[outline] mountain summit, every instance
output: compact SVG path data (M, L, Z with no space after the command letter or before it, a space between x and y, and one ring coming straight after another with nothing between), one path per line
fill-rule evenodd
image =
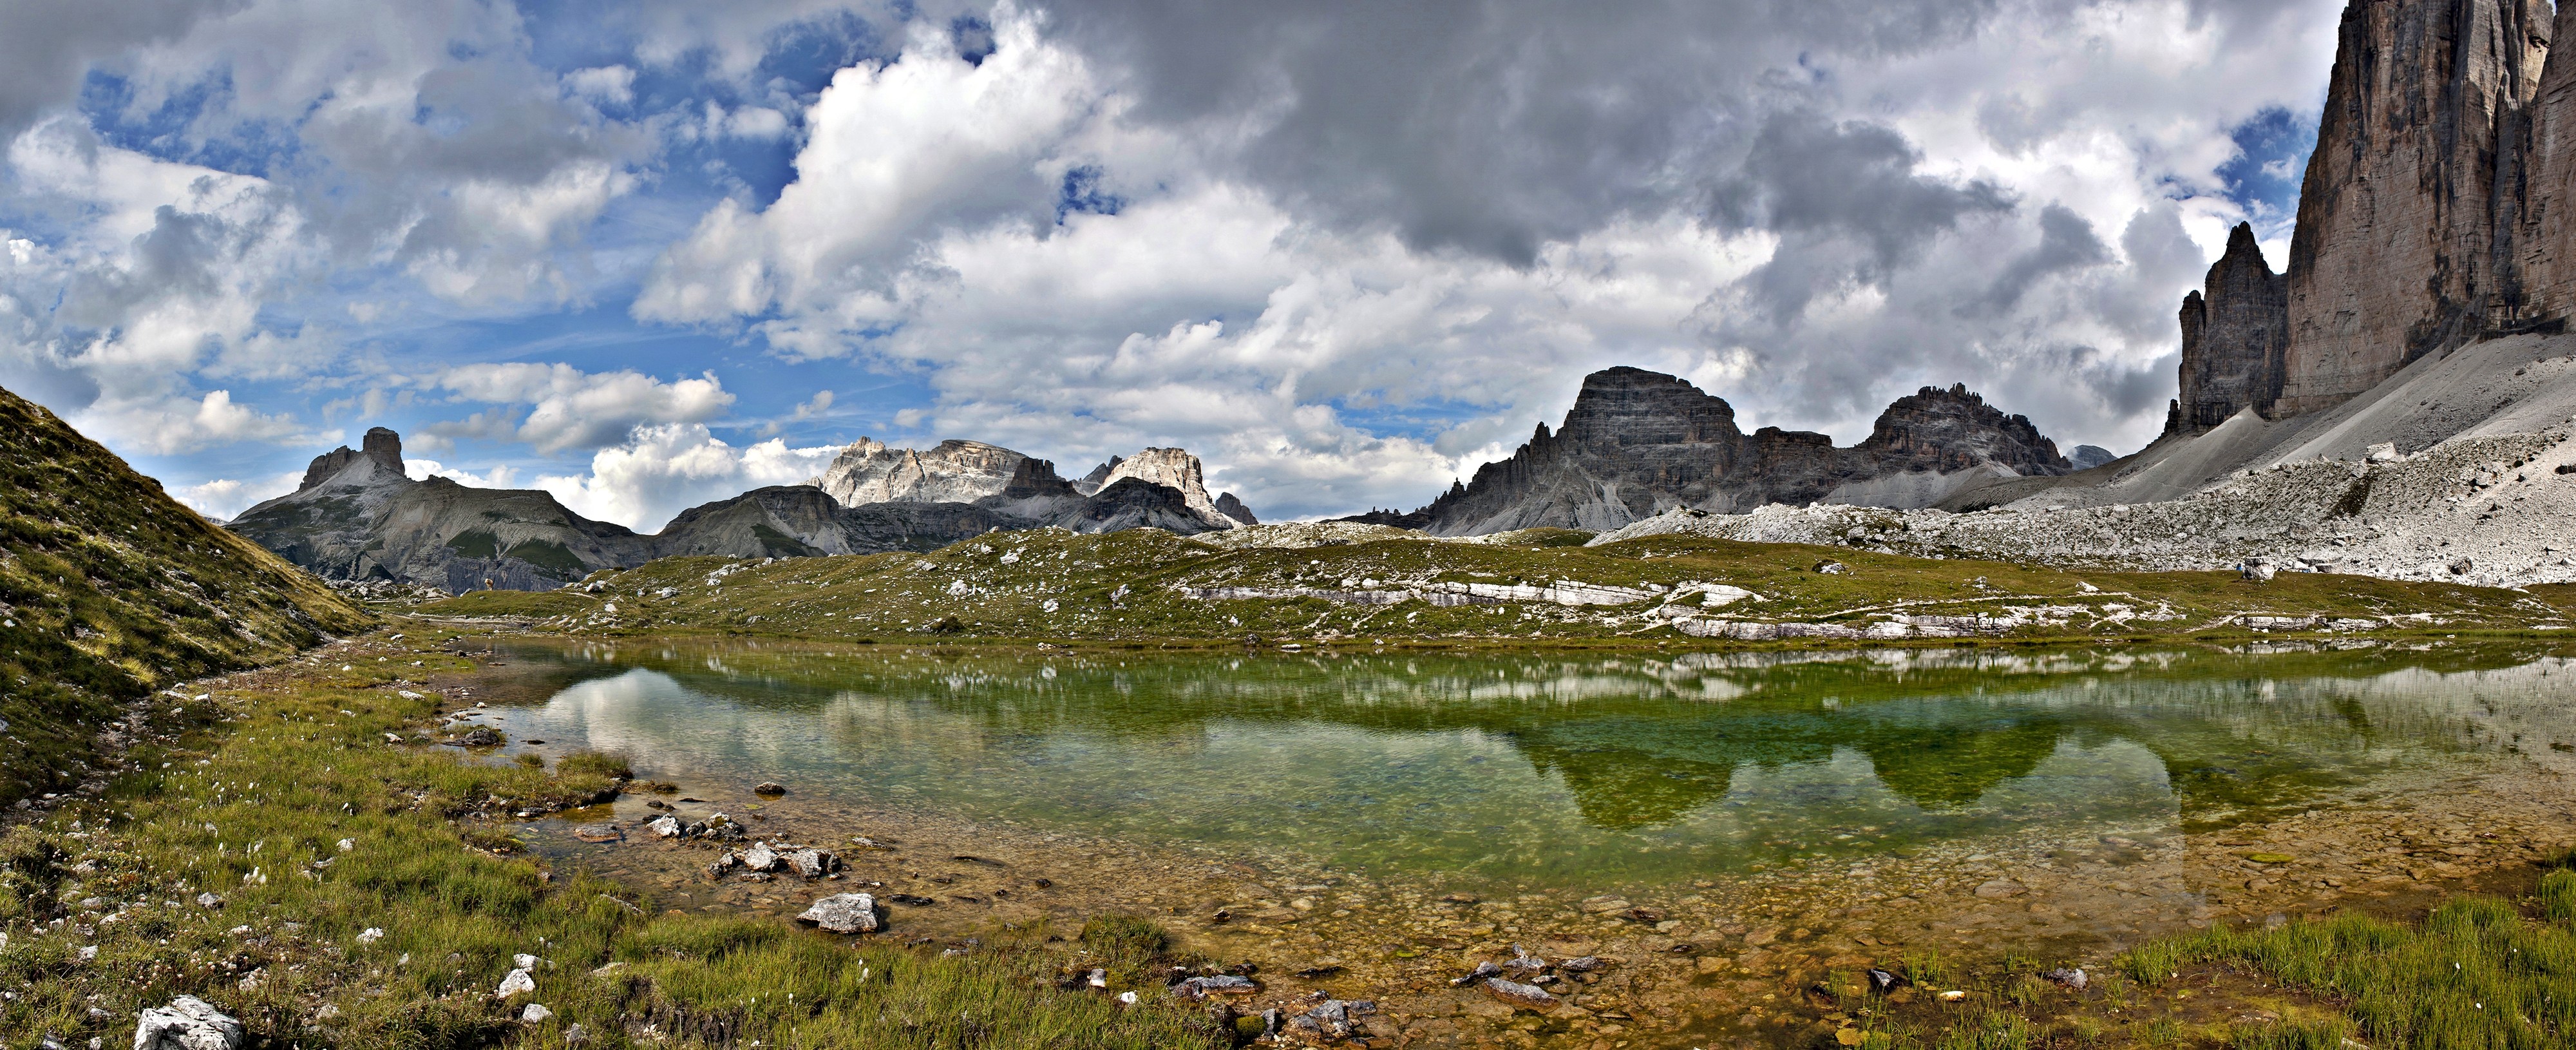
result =
M1739 429L1731 405L1679 378L1630 367L1616 367L1589 374L1558 431L1541 424L1511 459L1486 465L1428 506L1409 515L1371 514L1365 520L1416 527L1441 535L1474 535L1544 526L1607 530L1677 507L1733 514L1771 503L1837 502L1904 507L1928 506L1969 485L1994 479L2066 473L2076 468L2024 416L2003 414L1963 386L1922 389L1889 405L1866 440L1851 448L1836 448L1828 435L1766 427L1747 435Z

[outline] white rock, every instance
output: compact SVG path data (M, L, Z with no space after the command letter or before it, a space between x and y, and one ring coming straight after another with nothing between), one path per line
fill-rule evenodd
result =
M144 1010L140 1015L133 1042L134 1050L237 1050L243 1044L244 1032L241 1022L200 999L185 995L175 998L168 1006Z
M514 967L524 970L534 970L541 960L532 954L520 953L513 956Z
M682 827L675 817L666 815L655 818L644 826L658 837L665 838L678 837L682 832Z
M355 939L361 944L370 944L385 936L385 931L380 928L370 927L363 930Z
M505 999L515 995L533 993L536 989L536 983L525 968L512 970L500 983L495 993L495 997Z
M532 1024L540 1023L550 1019L555 1016L553 1012L541 1004L531 1003L526 1005L519 1018L523 1023Z
M803 913L796 918L800 921L813 923L825 931L835 933L870 933L881 928L873 897L865 893L847 893L826 897L816 901Z

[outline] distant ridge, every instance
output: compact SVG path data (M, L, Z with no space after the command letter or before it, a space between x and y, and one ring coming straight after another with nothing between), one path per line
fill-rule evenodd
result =
M1375 511L1338 520L1425 530L1437 535L1480 535L1537 527L1608 530L1678 507L1733 514L1771 503L1835 502L1900 507L1926 507L1965 487L2000 478L2061 474L2077 469L2024 416L2003 414L1963 386L1922 389L1889 405L1866 440L1851 448L1836 448L1827 435L1765 427L1749 435L1739 431L1731 405L1677 377L1619 366L1590 374L1558 430L1542 425L1510 459L1486 465L1423 509L1407 513Z
M1053 464L981 442L947 441L930 450L899 449L865 437L846 448L823 474L807 485L769 487L687 509L653 536L582 517L545 491L478 489L439 476L417 481L406 475L399 434L382 427L369 430L358 449L340 447L313 459L297 491L251 507L228 524L230 529L323 578L418 583L457 593L480 589L545 590L566 585L600 569L630 567L667 556L806 557L934 549L990 531L1057 525L1086 533L1152 526L1184 535L1250 525L1252 512L1229 494L1212 499L1201 484L1200 461L1180 449L1149 449L1102 473L1104 483L1087 494L1055 474Z

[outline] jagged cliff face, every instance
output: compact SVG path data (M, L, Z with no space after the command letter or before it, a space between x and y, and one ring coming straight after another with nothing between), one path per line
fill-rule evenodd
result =
M891 502L969 502L1003 493L1025 456L1011 450L974 441L948 440L929 450L893 448L865 436L845 449L815 482L828 494L846 506Z
M2290 415L2331 406L2375 385L2417 357L2458 346L2474 338L2519 297L2514 261L2523 221L2518 193L2528 148L2526 107L2540 86L2553 13L2543 0L2353 0L2344 14L2318 140L2305 176L2288 265L2289 343L2277 412Z
M2239 224L2231 233L2225 254L2208 270L2204 292L2189 292L2179 313L2182 336L2180 394L2168 423L2168 432L2198 433L2211 429L2250 406L2268 415L2281 396L2289 346L2287 276L2272 272L2249 224Z
M2562 321L2576 310L2576 162L2576 160L2576 53L2554 54L2545 62L2531 107L2518 204L2522 222L2514 254L2520 266L2500 328L2521 329ZM2576 40L2576 2L2559 6L2549 36L2551 42Z
M2025 418L2003 414L1963 387L1926 388L1891 405L1864 443L1837 449L1826 435L1764 428L1748 436L1738 429L1731 405L1678 378L1622 366L1589 375L1558 432L1541 425L1511 459L1488 465L1421 511L1382 518L1442 535L1478 535L1531 527L1614 528L1677 506L1732 514L1770 503L1803 503L1821 500L1916 506L1936 501L1970 479L2067 472L2073 468Z
M1122 480L1132 478L1178 490L1189 508L1210 516L1223 517L1204 485L1202 463L1193 455L1179 448L1147 448L1136 455L1119 461L1099 485L1102 492Z

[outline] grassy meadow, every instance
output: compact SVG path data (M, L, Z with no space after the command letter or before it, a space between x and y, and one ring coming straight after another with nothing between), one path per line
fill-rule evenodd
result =
M1090 536L1043 529L990 535L933 552L768 561L705 557L664 559L635 569L595 574L581 586L543 594L478 592L418 606L425 614L520 617L540 630L587 635L704 630L848 640L980 639L1004 642L1327 642L1718 645L1672 626L1673 601L1702 617L1863 627L1885 615L2002 616L2016 609L2050 611L1999 635L2012 642L2250 636L2239 615L2370 619L2373 634L2518 631L2564 627L2570 611L2552 599L2512 590L2291 572L2259 584L2220 572L2124 573L2070 571L1986 561L1927 559L1824 547L1664 536L1591 548L1564 542L1585 534L1536 529L1519 544L1399 538L1311 547L1221 547L1149 529ZM1649 596L1621 604L1566 606L1542 599L1439 607L1421 599L1374 605L1304 595L1463 584L1549 586L1566 582L1632 589ZM1742 588L1753 596L1713 608L1698 596L1711 584ZM1205 598L1184 590L1251 589L1263 597Z
M543 809L580 804L612 788L624 764L612 756L572 755L547 768L479 761L457 748L386 741L428 725L439 699L406 685L466 665L417 632L411 639L330 646L282 666L205 683L204 700L158 697L145 712L128 768L99 795L66 803L0 838L0 1047L128 1043L139 1010L191 993L243 1019L258 1046L320 1045L360 1047L561 1046L576 1023L594 1046L1007 1047L1175 1047L1221 1045L1204 1013L1166 999L1149 968L1168 962L1150 925L1105 915L1086 929L997 931L972 950L952 957L879 939L834 938L778 921L664 911L648 893L548 867L524 855L504 824L465 816L500 805ZM1124 1008L1106 993L1061 991L1068 977L1096 965L1112 971L1111 990L1144 988L1142 1005ZM499 1000L493 993L520 953L536 956L536 992ZM534 1024L520 1019L532 1001L552 1013Z

